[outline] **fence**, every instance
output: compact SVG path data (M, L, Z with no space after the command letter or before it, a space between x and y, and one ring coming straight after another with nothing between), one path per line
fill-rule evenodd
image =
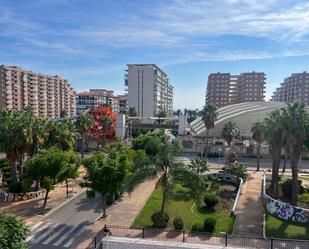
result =
M222 236L217 236L212 234L206 233L189 232L181 231L147 228L140 229L118 226L111 226L108 227L110 231L110 235L116 237L136 238L143 239L149 239L157 241L169 241L196 244L203 244L216 246L245 248L266 249L309 249L309 241L303 240L294 240L270 238L265 239L261 237L257 237L245 235L234 235L222 234ZM94 249L103 249L103 244L104 232L102 228L102 231L98 233L94 240Z

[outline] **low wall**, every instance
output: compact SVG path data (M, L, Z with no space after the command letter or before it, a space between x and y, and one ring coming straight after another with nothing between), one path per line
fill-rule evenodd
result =
M264 171L263 180L263 199L265 206L267 212L273 216L286 221L290 221L298 223L308 223L309 221L309 209L306 209L290 205L290 204L282 202L271 197L266 193L266 176Z
M1 191L0 192L0 203L15 202L28 200L32 199L39 198L45 194L45 189L41 189L43 190L33 192L21 193L12 193Z

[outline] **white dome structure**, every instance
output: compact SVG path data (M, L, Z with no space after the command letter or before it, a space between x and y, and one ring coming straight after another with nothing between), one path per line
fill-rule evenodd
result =
M288 106L282 102L248 102L226 106L218 109L218 117L215 123L215 127L210 130L210 137L220 137L222 129L225 124L230 121L235 122L239 128L241 136L251 137L251 128L253 124L259 121L263 121L266 116L271 112L277 109ZM206 129L201 117L199 117L190 123L191 129L194 135L199 136L205 136Z

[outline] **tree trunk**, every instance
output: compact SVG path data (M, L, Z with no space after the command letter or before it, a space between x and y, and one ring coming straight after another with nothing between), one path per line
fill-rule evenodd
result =
M281 157L281 147L274 147L273 145L272 154L273 161L272 170L272 179L270 187L270 192L274 194L275 197L278 197L279 193L279 188L278 181L279 179L278 174L280 165Z
M292 179L292 205L297 206L297 202L298 188L298 165L300 154L300 153L293 150L291 154L291 161Z
M83 160L84 156L84 151L85 139L85 135L86 134L82 133L81 138L81 144L82 142L81 147L81 157Z
M45 197L44 200L43 209L45 209L47 203L49 191L46 191Z
M19 182L19 179L17 169L17 157L15 153L14 152L12 153L7 153L7 157L10 161L10 170L11 176L14 182Z
M68 199L69 195L69 192L68 179L65 180L66 186L66 196Z
M284 150L284 159L282 171L282 174L284 174L286 169L286 166L288 158L288 151L286 147Z
M207 159L208 155L208 147L209 133L209 129L206 129L206 133L205 144L205 156Z
M162 197L161 212L164 212L166 206L167 198L168 191L167 180L167 176L165 172L162 177L163 177L162 181L163 189Z
M261 145L262 144L258 143L257 152L257 171L261 170L260 169L260 161L261 149Z
M101 193L102 202L103 216L101 217L106 218L107 217L106 210L106 194L105 193Z

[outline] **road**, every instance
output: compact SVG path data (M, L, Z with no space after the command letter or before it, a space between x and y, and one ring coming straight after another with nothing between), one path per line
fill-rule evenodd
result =
M102 210L101 205L101 199L99 195L92 199L88 199L85 192L84 192L45 218L33 227L32 234L29 238L30 248L33 249L55 249L72 248L79 237L82 234L88 230L88 226L99 216Z
M243 164L247 166L250 169L255 169L256 167L256 158L240 158L239 157L238 162ZM221 158L209 157L207 161L215 167L218 166L218 168L224 166L224 158ZM260 162L260 169L271 169L272 163L272 159L266 158L262 158ZM185 156L180 156L176 157L177 162L184 162L185 164L189 164L191 160L195 156L187 155L183 155ZM308 171L309 169L309 160L302 160L299 169ZM287 164L287 170L289 170L289 161ZM282 162L283 164L283 159Z

